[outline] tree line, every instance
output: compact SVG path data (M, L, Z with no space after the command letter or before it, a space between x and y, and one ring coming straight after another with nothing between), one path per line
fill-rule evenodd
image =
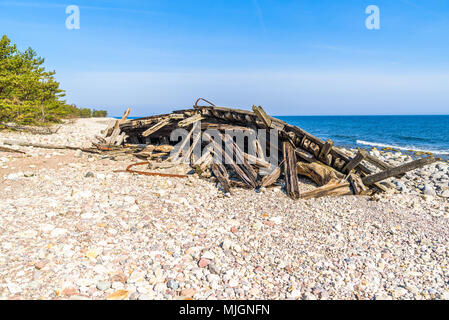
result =
M37 55L37 53L31 48L21 52L18 48L16 44L12 44L10 39L4 34L0 40L0 124L11 122L19 124L36 125L59 122L63 118L88 117L103 117L107 116L107 112L102 110L92 110L88 108L78 108L74 105L67 104L64 99L65 91L60 88L60 84L55 79L55 71L47 71L43 65L45 60Z

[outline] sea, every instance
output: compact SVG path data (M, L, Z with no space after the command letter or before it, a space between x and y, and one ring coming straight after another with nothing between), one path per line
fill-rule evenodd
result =
M412 154L416 152L430 152L435 155L444 159L449 159L449 115L387 115L383 116L277 116L275 117L293 125L297 126L310 133L324 140L332 139L335 145L345 147L370 149L374 147L381 149L389 148Z

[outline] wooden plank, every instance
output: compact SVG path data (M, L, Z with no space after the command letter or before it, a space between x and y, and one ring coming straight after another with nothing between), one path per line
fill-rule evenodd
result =
M183 141L176 151L172 153L168 159L166 160L168 161L172 161L178 163L179 163L188 158L185 157L179 158L179 155L185 151L186 150L184 150L188 142L189 143L192 136L194 129L193 127L190 132L188 134L183 140Z
M353 159L349 161L346 166L342 169L343 173L349 173L354 169L365 159L366 155L366 151L364 150L360 150Z
M256 188L256 184L254 180L247 176L247 175L238 164L235 163L232 156L227 153L223 148L223 147L216 142L212 138L209 134L205 132L204 135L205 138L209 139L210 143L214 146L214 153L218 152L219 153L224 157L225 163L231 167L239 179L246 184L252 188Z
M129 107L125 112L121 119L116 121L113 131L108 141L110 145L115 143L117 138L121 132L120 125L125 122L131 111L131 110Z
M271 128L272 126L272 121L270 117L269 117L261 106L258 107L254 105L253 104L252 109L253 111L259 119L259 120L263 122L266 127Z
M196 129L197 130L197 134L193 137L193 141L189 149L185 155L183 155L183 160L182 158L181 162L186 162L187 159L194 155L195 148L197 147L200 142L201 144L201 129L199 128L200 122L195 122L193 126L192 131L193 133ZM196 159L192 158L191 163L194 163Z
M283 146L284 168L284 174L285 178L286 190L287 194L293 199L298 199L300 196L299 187L299 183L297 173L296 165L297 161L294 147L288 141L284 141Z
M212 171L220 184L222 187L225 193L231 193L229 177L225 167L221 164L217 163L213 163L211 167Z
M279 179L281 172L281 168L279 167L281 166L277 167L268 175L263 177L261 183L261 187L267 187L273 185Z
M368 153L366 153L366 157L365 160L367 161L378 168L382 170L386 170L391 168L394 167L381 160L376 157L373 156ZM401 178L405 175L404 174L402 175L397 176L395 177L399 179ZM359 147L358 150L361 150Z
M3 147L0 146L0 152L18 153L23 154L27 154L24 152L19 150Z
M179 122L178 125L180 127L186 127L195 122L200 121L204 119L201 114L196 114L186 119Z
M433 163L442 159L431 156L430 157L422 158L402 165L397 167L388 169L378 173L367 176L362 179L363 183L367 186L370 186L377 182L387 179L391 177L400 175L416 169Z
M170 123L170 120L166 118L165 118L147 130L142 133L142 136L147 137L159 130L161 129Z
M307 199L318 198L328 196L339 196L352 195L353 191L351 190L350 183L348 182L343 182L339 183L331 183L316 189L309 192L303 193L301 196L302 199Z

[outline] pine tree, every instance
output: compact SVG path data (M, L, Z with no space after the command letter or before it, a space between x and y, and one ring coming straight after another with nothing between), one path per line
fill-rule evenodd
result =
M43 65L45 60L37 55L35 51L30 48L22 52L18 50L16 45L11 43L10 39L5 34L0 41L0 122L13 121L19 123L32 124L58 121L60 118L78 115L79 112L76 107L67 105L62 99L65 95L64 90L60 89L60 85L55 79L55 71L47 71Z

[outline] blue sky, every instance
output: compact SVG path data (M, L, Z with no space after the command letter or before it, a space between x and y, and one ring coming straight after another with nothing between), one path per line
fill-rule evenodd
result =
M126 107L131 107L134 116L149 115L192 106L197 97L205 97L218 105L248 108L253 104L261 105L272 115L373 114L449 114L449 0L346 0L282 1L278 0L140 1L71 0L67 1L0 1L0 33L7 35L23 49L30 46L46 59L46 66L57 71L57 78L67 93L67 101L82 107L106 109L113 115L121 115ZM81 16L79 30L68 30L65 25L67 5L79 5ZM365 26L367 5L377 5L380 10L380 30L368 30Z

